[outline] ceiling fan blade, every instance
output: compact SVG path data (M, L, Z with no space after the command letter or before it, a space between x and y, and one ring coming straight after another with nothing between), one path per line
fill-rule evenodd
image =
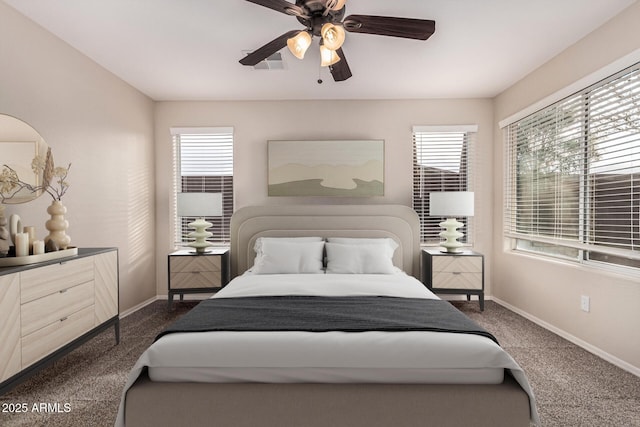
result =
M285 0L246 0L252 3L260 5L285 14L296 16L305 16L304 10L299 6L295 4L289 2Z
M427 40L435 31L435 21L407 18L377 16L365 15L350 15L345 18L343 23L345 30L355 33L363 33L397 37L421 40Z
M280 36L256 50L250 53L239 61L243 65L254 66L286 46L287 44L287 40L295 36L303 30L292 30Z
M341 59L341 60L334 64L329 67L331 73L333 77L335 82L346 80L352 76L351 71L342 48L340 48L335 51Z

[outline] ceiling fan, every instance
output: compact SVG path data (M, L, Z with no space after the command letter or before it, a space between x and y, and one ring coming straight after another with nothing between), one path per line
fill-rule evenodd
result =
M302 59L314 36L320 38L321 66L328 66L335 81L343 81L353 76L341 47L346 37L345 32L373 34L420 40L427 40L435 31L435 21L418 19L367 15L350 15L345 18L346 0L296 0L295 4L285 0L246 0L248 1L296 17L299 22L304 25L305 29L288 31L256 50L250 53L239 61L243 65L254 66L286 46L297 58Z

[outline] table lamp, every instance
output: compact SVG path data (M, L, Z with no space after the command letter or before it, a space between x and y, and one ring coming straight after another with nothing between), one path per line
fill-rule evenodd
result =
M429 216L445 217L447 219L439 224L445 230L438 234L446 240L441 243L443 253L460 253L463 244L457 240L465 234L456 230L465 225L454 218L474 216L474 192L431 192L429 196Z
M222 216L222 193L213 193L201 192L202 193L191 192L177 193L177 215L181 217L192 217L197 219L193 222L189 223L188 226L196 230L191 232L186 236L196 240L185 245L195 248L196 253L205 253L207 247L214 246L205 240L214 234L205 230L212 226L212 223L205 221L204 217Z

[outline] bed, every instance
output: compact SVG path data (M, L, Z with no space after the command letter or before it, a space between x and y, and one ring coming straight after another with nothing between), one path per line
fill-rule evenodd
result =
M166 330L140 358L129 375L117 417L116 426L210 425L225 426L457 426L529 426L538 422L534 397L523 370L485 331L464 319L421 319L442 309L449 315L447 304L428 291L419 281L419 228L416 213L407 207L394 205L336 206L295 206L246 207L237 211L232 218L231 271L234 279L222 290ZM326 313L332 309L340 321L326 326ZM400 321L394 314L406 313ZM449 328L454 323L464 329Z

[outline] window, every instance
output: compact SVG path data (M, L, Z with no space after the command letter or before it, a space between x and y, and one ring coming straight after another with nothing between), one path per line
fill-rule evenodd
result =
M207 240L213 243L228 243L230 239L230 219L233 212L233 128L172 128L174 151L174 175L176 179L175 192L210 192L222 194L223 214L219 217L204 217L208 221L214 225L207 230L214 234ZM186 225L196 219L191 217L180 217L176 216L176 246L191 241L187 236L193 229ZM177 212L175 204L177 199L173 197L174 212Z
M439 233L443 230L439 225L445 218L429 217L429 193L440 191L473 191L472 164L477 126L414 126L413 131L413 207L420 217L421 233L421 243L437 245L441 240ZM471 218L457 218L465 224L460 230L464 235L459 241L468 244L472 244L472 223Z
M612 264L640 268L640 63L507 126L506 131L507 156L505 227L505 234L515 242L516 249L531 251L583 262Z

